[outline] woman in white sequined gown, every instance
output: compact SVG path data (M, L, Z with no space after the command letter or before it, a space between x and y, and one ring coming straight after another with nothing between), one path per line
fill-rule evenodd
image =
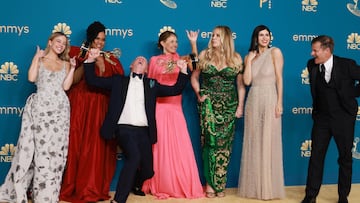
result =
M31 94L27 99L22 118L21 128L16 149L11 166L4 183L0 188L0 201L10 202L25 203L30 199L36 203L54 203L59 201L58 199L63 171L65 166L67 154L70 116L70 106L65 90L69 89L72 83L75 64L75 59L69 59L69 41L65 34L60 32L55 32L49 37L46 50L42 50L38 47L28 72L28 81L35 82L37 89L36 93ZM27 191L30 187L32 197L27 197Z

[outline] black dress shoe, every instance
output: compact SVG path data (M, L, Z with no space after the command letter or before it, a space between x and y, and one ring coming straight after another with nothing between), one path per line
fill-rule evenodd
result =
M347 197L340 197L338 203L348 203Z
M305 197L302 201L301 203L316 203L316 198L314 197Z
M138 187L134 187L132 190L133 194L140 196L145 196L145 193L141 190L142 189Z

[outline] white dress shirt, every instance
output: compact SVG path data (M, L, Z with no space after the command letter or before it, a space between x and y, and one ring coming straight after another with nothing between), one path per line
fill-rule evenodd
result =
M325 69L325 78L326 82L329 82L331 78L331 74L333 66L333 55L331 55L331 57L324 63Z
M119 119L118 124L126 124L136 126L148 126L148 123L145 110L145 104L144 91L143 80L138 78L138 77L133 78L131 73L126 99L123 110Z

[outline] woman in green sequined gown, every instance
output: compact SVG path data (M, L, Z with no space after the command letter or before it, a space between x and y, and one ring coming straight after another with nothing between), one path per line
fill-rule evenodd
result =
M208 47L199 54L199 68L193 71L191 79L192 86L195 92L199 102L199 108L201 131L203 138L203 151L204 173L206 181L206 195L211 198L216 196L221 197L225 195L224 190L226 186L228 164L230 160L235 129L235 120L242 116L245 93L245 87L242 80L242 60L240 54L235 53L234 42L230 28L226 26L217 26L213 31L212 37L208 43ZM200 76L202 83L199 82Z

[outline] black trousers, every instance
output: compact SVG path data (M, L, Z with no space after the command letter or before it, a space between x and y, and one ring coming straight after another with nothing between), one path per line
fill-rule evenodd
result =
M311 135L312 143L311 155L309 163L306 190L306 196L311 197L316 197L318 194L322 183L325 157L329 144L332 137L333 137L336 144L339 156L337 161L339 166L338 179L338 191L339 197L346 197L350 194L352 175L352 151L354 136L355 117L345 112L340 112L335 115L313 115L314 122Z
M153 167L153 161L152 146L149 139L148 131L148 127L139 127L127 125L118 125L117 136L119 145L122 149L124 154L124 164L119 177L117 184L114 200L120 203L125 203L131 190L135 183L141 187L143 182L147 179L151 178L154 174Z

